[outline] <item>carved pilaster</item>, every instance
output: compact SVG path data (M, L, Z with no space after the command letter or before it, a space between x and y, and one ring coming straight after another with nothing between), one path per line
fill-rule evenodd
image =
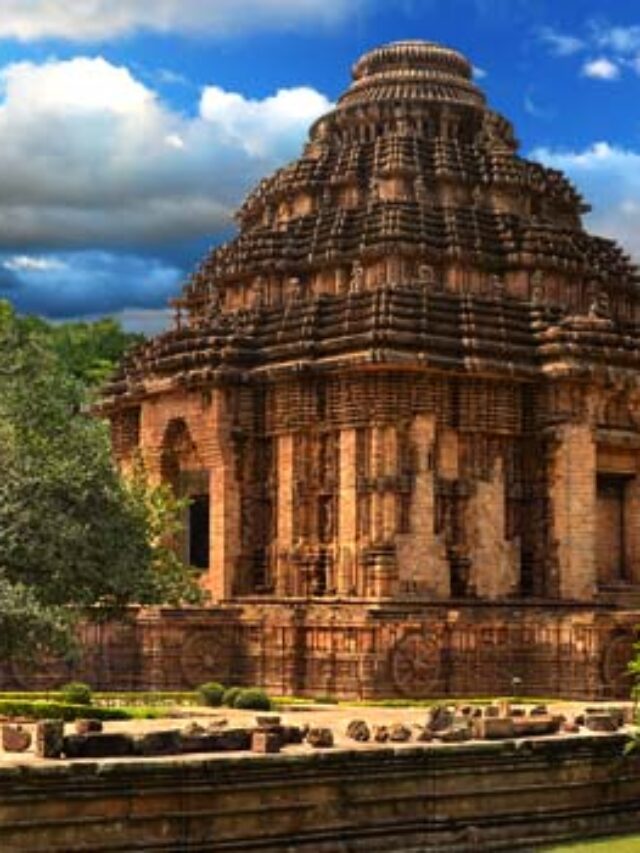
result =
M405 593L412 593L439 599L446 599L450 593L450 579L444 544L435 533L435 500L434 449L436 429L435 417L431 415L419 415L413 420L410 435L414 450L414 479L410 513L410 533L397 535L396 543L398 559L400 586Z
M596 585L595 535L596 531L596 447L591 427L587 424L566 423L556 428L555 445L551 451L550 472L550 485L552 537L557 557L557 584L559 596L564 599L590 600L594 596Z

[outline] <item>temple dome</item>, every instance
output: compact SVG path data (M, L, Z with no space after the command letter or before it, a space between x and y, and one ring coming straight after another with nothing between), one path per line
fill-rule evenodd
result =
M620 245L585 231L580 217L588 208L564 174L519 156L510 122L491 109L472 77L472 63L456 50L426 41L400 41L367 52L354 64L352 82L333 110L316 121L300 157L259 182L237 213L239 234L210 251L175 301L175 328L135 356L113 394L135 397L148 376L176 377L175 381L229 381L234 370L244 377L254 370L289 370L291 365L358 363L424 365L443 370L505 372L530 380L560 348L597 338L597 360L622 328L632 350L619 347L617 368L637 359L634 329L640 315L638 272Z
M428 101L467 104L481 109L485 102L484 96L472 81L472 65L463 55L447 47L426 41L399 41L382 46L363 55L353 66L353 83L339 101L341 107L388 100L397 101Z

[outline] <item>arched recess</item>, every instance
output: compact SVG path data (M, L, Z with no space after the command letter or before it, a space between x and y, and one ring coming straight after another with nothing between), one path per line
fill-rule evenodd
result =
M210 566L210 552L211 548L210 521L211 512L209 480L209 471L203 463L185 420L181 418L175 418L168 422L163 438L161 454L161 476L163 482L169 484L178 498L187 498L189 502L184 511L184 532L175 545L185 561L196 568L208 570Z

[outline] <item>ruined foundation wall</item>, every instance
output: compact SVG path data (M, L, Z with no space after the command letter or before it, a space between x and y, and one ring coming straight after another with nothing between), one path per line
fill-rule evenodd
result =
M99 689L186 689L214 679L232 685L262 685L273 695L334 696L344 698L424 698L450 696L509 695L514 677L521 679L519 690L525 695L588 698L628 698L631 682L626 674L640 613L559 607L554 605L464 606L429 605L375 608L337 601L320 605L271 601L267 604L249 603L203 611L143 611L123 624L85 626L82 639L82 658L72 666L49 661L34 673L5 665L0 672L0 688L46 689L79 677Z
M367 750L304 755L110 762L0 769L0 846L3 850L57 853L80 849L115 852L133 850L244 851L332 853L340 848L355 851L442 851L530 849L535 844L639 828L637 804L640 794L640 759L622 757L625 736L612 735L543 741L488 743L465 746Z

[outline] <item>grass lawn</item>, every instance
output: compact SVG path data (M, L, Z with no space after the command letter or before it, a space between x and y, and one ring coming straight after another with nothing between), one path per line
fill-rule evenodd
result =
M640 835L628 835L628 836L570 843L544 849L547 853L589 853L640 853Z

